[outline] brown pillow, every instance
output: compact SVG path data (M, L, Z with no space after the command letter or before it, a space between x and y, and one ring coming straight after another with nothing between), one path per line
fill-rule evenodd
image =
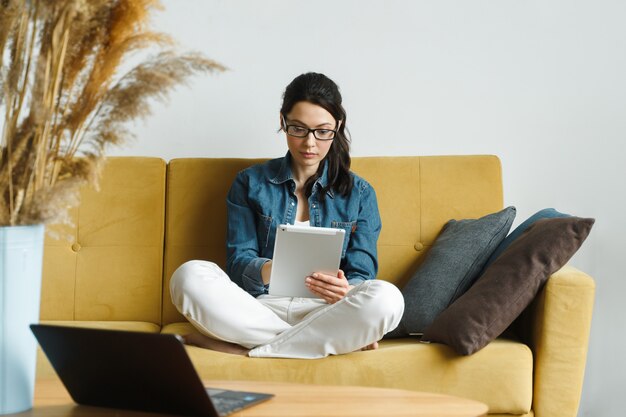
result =
M441 313L425 331L421 341L438 342L451 346L458 354L468 355L478 351L503 332L519 315L530 304L550 275L562 267L580 247L588 235L595 220L590 218L568 217L538 220L517 239L485 270L483 274L469 290Z

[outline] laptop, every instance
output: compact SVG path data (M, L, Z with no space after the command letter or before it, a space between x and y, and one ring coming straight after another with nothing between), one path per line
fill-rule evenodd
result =
M314 298L318 297L305 286L305 278L315 272L321 272L336 275L339 268L343 246L345 231L342 229L288 225L278 225L273 256L270 278L269 294L279 296Z
M75 402L84 405L190 416L216 417L225 415L270 399L274 394L245 392L208 388L204 387L178 335L163 334L32 324L31 329L59 377Z

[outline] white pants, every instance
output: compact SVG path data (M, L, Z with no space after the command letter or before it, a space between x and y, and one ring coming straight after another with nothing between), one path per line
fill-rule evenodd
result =
M255 298L238 286L215 263L204 261L188 261L175 271L170 282L170 290L173 303L198 331L209 337L241 345L250 349L249 357L318 358L355 351L381 339L383 335L397 327L404 311L403 296L393 284L379 280L369 280L355 287L341 300L334 304L328 304L323 299L282 297L263 295Z

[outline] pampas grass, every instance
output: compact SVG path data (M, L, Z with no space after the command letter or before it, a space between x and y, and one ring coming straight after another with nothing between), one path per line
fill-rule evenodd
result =
M79 187L86 183L96 184L107 146L120 144L133 135L126 126L130 121L148 116L152 99L165 100L171 90L195 73L224 71L223 66L198 54L178 54L173 51L173 40L166 35L149 31L147 25L151 12L162 7L157 0L0 0L0 109L4 120L0 142L0 225L20 225L40 223L68 223L68 209L76 204ZM117 71L129 56L147 48L158 48L160 52L137 65L122 76Z

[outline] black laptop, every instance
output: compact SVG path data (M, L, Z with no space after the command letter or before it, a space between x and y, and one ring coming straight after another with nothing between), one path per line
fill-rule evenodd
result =
M31 329L49 360L74 401L85 405L191 416L205 416L210 417L223 416L271 398L274 394L269 394L224 390L204 387L179 337L175 335L69 327L49 325L32 324Z

